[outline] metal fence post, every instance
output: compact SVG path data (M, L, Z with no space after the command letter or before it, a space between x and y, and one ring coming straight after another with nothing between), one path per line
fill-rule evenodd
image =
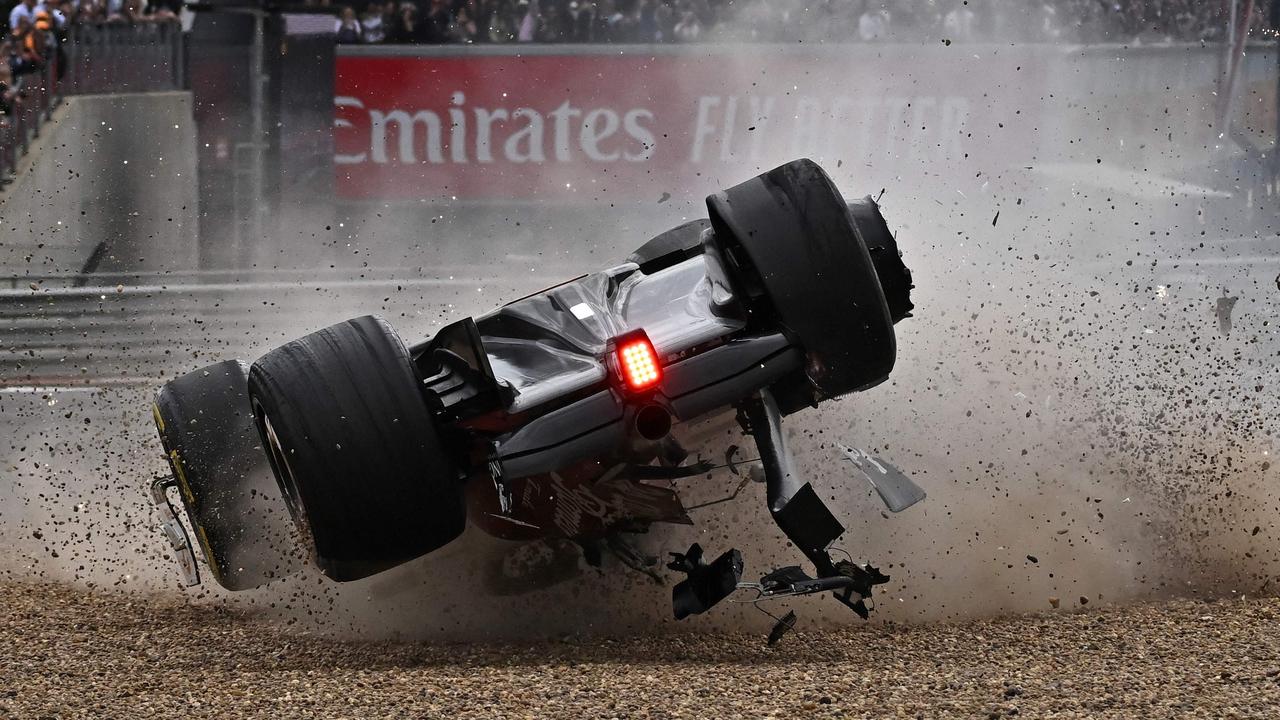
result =
M12 158L13 150L11 138L10 139L12 127L7 123L0 126L0 184L6 183L15 170Z
M16 130L22 150L24 155L29 151L29 142L27 124L28 107L25 104L20 111L16 114L17 120Z
M56 54L52 62L46 65L46 92L48 100L44 120L47 121L51 120L53 111L57 106L60 101L61 97L57 90L58 83L57 74L58 70Z
M174 37L174 78L173 89L178 90L186 89L186 55L187 51L186 36L182 30L182 26L177 23L171 23L171 31Z
M31 106L32 124L32 137L38 137L41 125L41 120L44 110L44 105L47 101L43 87L37 86ZM43 76L39 81L43 84Z
M67 36L67 40L64 46L64 53L67 62L67 66L64 76L64 81L69 91L74 93L76 66L76 55L78 51L76 40L77 30L77 26L73 25L68 29Z

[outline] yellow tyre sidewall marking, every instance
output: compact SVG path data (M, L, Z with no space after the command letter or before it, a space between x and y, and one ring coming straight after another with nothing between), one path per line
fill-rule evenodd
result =
M216 556L212 550L210 542L202 525L195 521L191 509L196 503L194 496L186 477L184 464L177 450L169 450L168 459L188 511L188 518L196 531L197 539L209 567L216 577L220 578L224 577L223 573ZM153 414L157 426L163 437L165 430L165 424L158 405L153 404Z

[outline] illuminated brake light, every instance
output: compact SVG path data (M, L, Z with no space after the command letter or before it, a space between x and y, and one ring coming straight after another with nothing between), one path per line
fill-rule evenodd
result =
M639 391L649 389L661 380L661 370L656 353L650 341L642 332L629 338L618 340L616 355L622 380L628 390Z

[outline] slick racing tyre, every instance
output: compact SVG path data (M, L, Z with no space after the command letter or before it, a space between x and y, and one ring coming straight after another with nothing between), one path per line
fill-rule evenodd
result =
M451 542L464 530L465 516L461 481L454 462L445 453L434 421L421 394L419 375L403 342L383 319L365 316L326 328L270 351L253 365L249 379L249 393L261 438L302 539L320 570L334 581L358 580L420 556Z
M791 162L707 198L716 248L727 264L735 292L744 297L753 315L761 315L780 324L806 352L805 374L818 399L835 397L876 385L887 378L894 364L896 352L892 318L872 258L846 203L826 173L809 159Z
M882 214L878 203L870 195L847 204L858 234L866 244L889 309L891 318L894 324L909 316L914 307L909 294L914 287L910 270L904 264L895 239Z
M292 545L290 525L266 456L262 452L247 398L247 367L239 361L224 361L189 373L164 384L154 397L153 414L170 467L209 570L218 583L229 590L242 590L260 586L289 572L287 551Z

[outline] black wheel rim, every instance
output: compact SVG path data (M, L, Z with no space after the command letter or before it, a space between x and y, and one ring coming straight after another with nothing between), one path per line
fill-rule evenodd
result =
M286 452L283 447L269 417L256 398L253 402L253 415L266 448L268 459L290 514L307 547L314 553L314 544L305 510L305 506L298 490L298 485Z

